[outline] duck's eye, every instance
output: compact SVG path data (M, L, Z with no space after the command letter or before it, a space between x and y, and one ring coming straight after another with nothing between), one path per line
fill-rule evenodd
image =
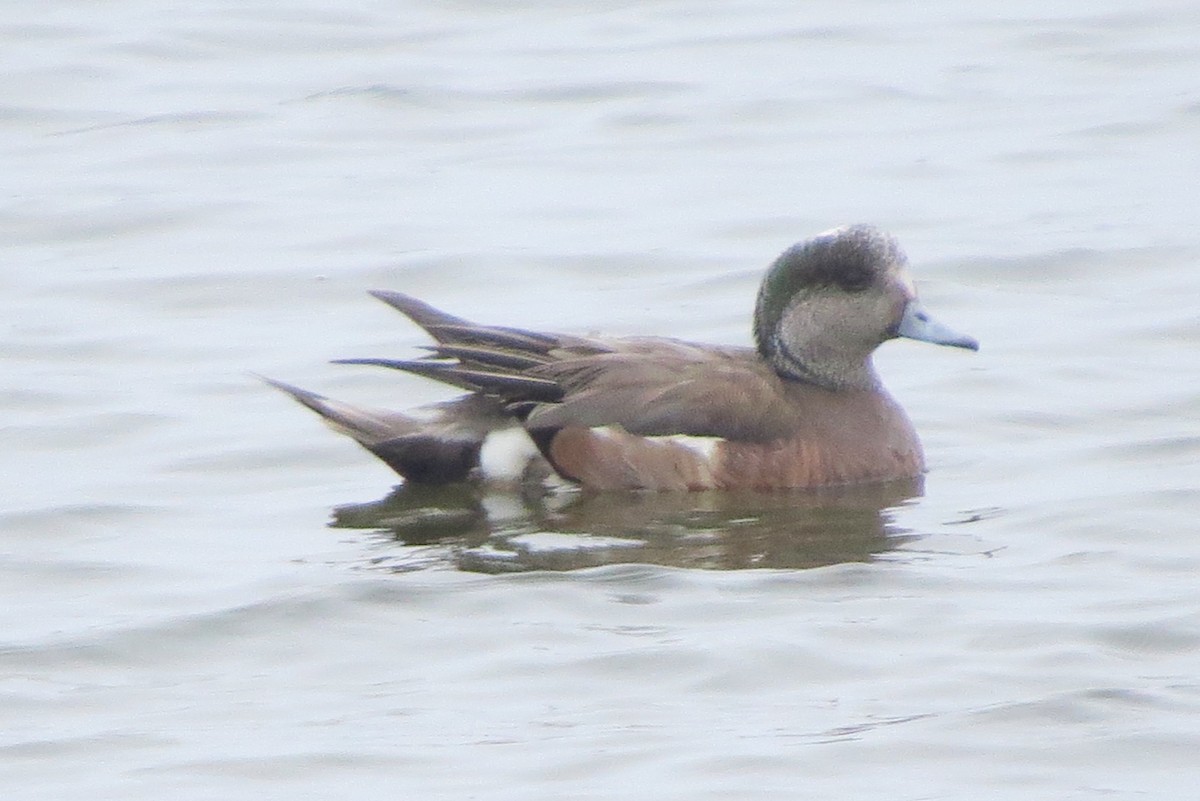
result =
M858 276L854 275L848 275L841 278L837 283L840 289L848 293L854 294L864 292L870 287L872 282L869 277Z
M871 266L860 259L852 259L842 258L837 261L832 277L835 284L843 291L849 293L860 293L870 288L874 282L875 276Z

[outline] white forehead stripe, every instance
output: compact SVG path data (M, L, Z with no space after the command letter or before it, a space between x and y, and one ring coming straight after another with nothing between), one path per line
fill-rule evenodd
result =
M823 231L817 234L813 237L814 239L835 238L849 230L850 226L846 225L840 226Z

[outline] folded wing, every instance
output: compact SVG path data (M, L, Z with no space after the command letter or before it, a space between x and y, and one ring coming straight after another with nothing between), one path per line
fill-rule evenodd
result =
M348 359L340 362L384 366L422 375L473 392L496 397L533 432L572 427L620 426L630 433L646 436L690 435L746 441L766 441L783 436L795 428L795 407L788 402L784 382L749 349L702 346L664 338L596 339L544 333L513 328L476 325L437 311L420 301L400 293L376 292L377 296L423 327L437 343L426 358L410 360Z

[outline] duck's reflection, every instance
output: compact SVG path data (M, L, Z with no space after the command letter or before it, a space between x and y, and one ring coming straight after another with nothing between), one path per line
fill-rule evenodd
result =
M438 487L404 484L380 501L337 507L331 525L337 528L372 529L380 536L372 564L395 570L446 568L488 573L540 570L568 570L618 563L637 563L706 569L808 568L838 563L868 561L908 540L908 531L893 523L892 508L922 494L921 479L882 484L787 492L620 493L546 492L540 489L502 491L468 483Z

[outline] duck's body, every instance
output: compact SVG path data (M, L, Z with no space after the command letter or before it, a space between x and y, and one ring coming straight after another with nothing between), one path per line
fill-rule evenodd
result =
M463 399L438 406L433 420L420 423L410 416L353 407L272 381L414 482L466 481L489 468L488 442L499 432L522 428L540 456L529 463L510 462L508 472L530 476L551 471L586 488L669 490L801 488L912 477L925 470L921 444L905 412L883 388L870 362L871 351L886 339L902 336L973 349L976 343L933 322L919 306L897 243L876 229L860 226L832 231L785 251L765 277L755 313L756 349L710 346L660 338L587 338L471 324L397 292L372 292L424 328L437 342L429 359L405 361L362 359L345 361L391 367L428 376L469 391Z
M915 476L925 470L921 445L906 414L886 393L852 392L837 394L814 388L785 387L784 399L805 406L808 413L782 436L767 440L717 436L704 438L638 436L621 427L589 428L571 425L556 432L547 452L558 473L587 487L604 490L634 487L659 490L750 489L797 488L887 480Z

